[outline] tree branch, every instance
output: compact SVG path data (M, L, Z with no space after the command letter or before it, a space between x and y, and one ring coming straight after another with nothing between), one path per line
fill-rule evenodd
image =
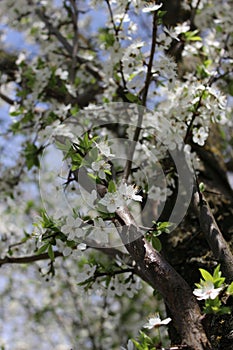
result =
M157 34L157 11L155 11L153 15L153 21L152 36L152 40L151 47L150 56L148 64L146 77L142 97L142 105L145 106L149 89L149 84L150 86L152 72L153 62L155 53Z
M210 345L201 322L202 316L197 302L188 284L162 256L144 238L132 215L127 207L122 207L116 210L117 217L114 219L114 223L117 228L122 241L130 256L132 262L135 261L134 269L135 273L154 288L160 292L172 315L174 323L182 339L182 343L189 346L195 350L205 350L210 349ZM103 251L104 248L99 248ZM105 251L107 255L108 250Z
M74 83L76 74L77 61L77 57L79 45L79 38L78 19L79 13L76 2L75 0L70 0L71 11L71 15L73 27L73 42L72 57L72 61L70 73L70 79L72 83Z
M87 244L87 249L91 248L96 250L102 252L107 255L111 258L120 258L126 264L130 266L131 266L132 262L129 255L115 248L106 246L104 244L98 245L97 241L91 240L86 240L88 241L83 242ZM19 257L7 256L3 258L0 259L0 267L5 264L26 264L42 260L49 260L50 258L48 254L49 253L41 253L43 254L38 254L27 256ZM63 257L63 253L58 251L54 251L54 256L55 258L59 257ZM72 248L75 250L76 248L77 247Z
M10 105L13 105L15 101L10 98L2 93L1 91L0 93L0 98Z
M50 259L48 253L45 253L41 254L35 255L20 257L11 257L7 256L1 259L0 260L0 267L5 264L26 264L42 260L45 260ZM54 257L60 257L64 255L60 252L56 251L54 253Z
M233 279L233 256L230 250L229 246L225 240L212 213L208 203L204 196L204 194L199 191L196 186L194 189L194 199L193 197L194 206L198 216L201 228L205 235L207 241L213 253L215 258L218 260L221 265L222 271L228 282L231 282Z
M142 236L133 217L127 208L118 209L116 213L119 217L119 221L116 225L122 240L131 257L136 263L136 273L144 280L161 293L172 315L174 323L182 339L182 343L187 345L196 350L211 349L201 322L201 313L197 302L188 284L174 269Z
M45 25L50 33L53 34L66 50L72 59L74 51L73 47L68 41L60 32L58 29L51 24L48 18L41 10L37 9L36 13L41 20ZM76 58L78 63L81 64L85 64L85 67L88 72L94 77L98 80L102 80L103 76L96 67L93 66L89 63L83 58L77 55Z
M149 62L147 68L147 72L144 86L142 96L142 106L146 106L146 102L150 84L154 57L155 53L156 44L157 28L157 12L154 12L153 17L153 18L152 41ZM137 140L138 141L141 129L144 111L141 109L139 109L137 125L134 134L133 141L131 145L124 170L123 179L123 181L127 181L128 178L130 174L132 165L133 157L135 150Z

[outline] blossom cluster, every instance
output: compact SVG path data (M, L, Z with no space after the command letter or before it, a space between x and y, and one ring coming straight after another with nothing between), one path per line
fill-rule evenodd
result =
M228 131L233 122L227 118L227 94L232 96L231 67L233 54L232 27L233 18L230 1L188 0L183 1L184 10L194 10L194 22L184 20L170 27L160 1L152 4L141 0L94 0L80 2L77 10L75 1L30 0L2 0L0 17L3 24L0 31L1 55L5 52L9 55L0 77L1 95L10 105L7 127L1 131L0 188L3 201L0 206L1 220L0 226L1 258L23 256L48 256L49 263L38 265L44 281L59 274L55 284L41 290L38 297L27 303L27 311L41 320L50 313L49 303L59 311L54 316L59 324L64 316L72 330L87 322L84 316L89 304L94 321L96 311L106 327L106 333L94 348L111 349L111 336L115 339L114 322L106 321L111 312L119 322L121 305L119 299L127 295L128 301L141 290L141 285L132 272L123 273L123 267L118 263L119 270L109 270L109 261L102 262L96 252L89 255L90 247L117 246L123 248L115 223L117 210L126 207L140 225L146 221L145 211L150 212L148 226L157 219L167 198L173 193L179 175L175 165L170 165L170 158L182 151L190 169L198 169L200 163L192 147L205 147L214 123ZM213 302L223 289L208 280L193 292L198 299ZM13 47L7 34L9 28L22 33L23 48ZM150 318L144 327L149 329L169 323L170 319L161 320L158 314ZM76 335L81 349L93 339L87 336L88 327L81 327L81 336ZM88 288L90 296L87 303L76 304ZM93 333L97 337L100 328L92 321ZM69 320L65 308L66 301L74 323ZM46 305L41 315L37 302ZM62 263L58 263L54 256L63 255ZM160 163L169 165L164 172ZM94 305L97 300L103 302L100 307ZM185 188L180 186L178 191L187 193ZM30 333L25 322L25 332ZM39 168L39 184L36 174ZM1 66L5 59L0 56ZM19 299L24 300L23 292ZM14 305L9 308L14 312Z

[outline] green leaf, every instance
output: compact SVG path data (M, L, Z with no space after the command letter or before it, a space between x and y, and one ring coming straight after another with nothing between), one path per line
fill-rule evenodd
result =
M168 233L170 232L169 228L173 226L173 223L169 222L160 222L152 221L152 224L153 222L156 226L156 229L155 229L153 234L157 236L158 236L163 233Z
M212 64L212 60L210 59L206 59L203 63L205 68L207 68Z
M213 281L216 288L220 287L225 281L225 277L221 277L222 273L220 270L220 263L215 269L213 275Z
M225 281L225 278L223 277L221 278L214 279L214 286L217 288L221 287Z
M138 97L138 96L131 94L133 93L127 92L125 95L125 96L130 102L135 103L139 103L140 101Z
M50 244L47 242L39 248L36 253L37 255L38 253L38 255L46 252Z
M91 163L98 160L98 151L97 147L94 147L89 151L88 156L88 162Z
M158 10L157 15L158 22L159 26L161 24L163 24L163 18L167 12L167 11Z
M27 142L24 151L25 158L26 160L26 164L29 171L33 166L35 166L39 167L39 154L42 152L42 148L38 148L35 144L31 144L30 142Z
M104 170L104 171L106 174L111 176L112 174L112 172L111 171L107 169L108 170Z
M233 80L231 80L228 84L227 86L229 94L232 96L233 96Z
M170 222L158 222L157 225L160 230L163 230L168 228L172 226L173 224Z
M53 262L54 260L54 253L53 248L51 244L49 244L48 249L48 253L49 257Z
M71 111L72 116L76 116L77 115L79 111L79 108L76 104L75 106L71 108L70 113Z
M153 248L157 250L159 252L161 251L162 247L162 245L160 241L157 237L152 237L151 241Z
M87 150L89 146L89 138L88 133L85 133L84 136L83 140L84 146Z
M15 133L20 130L20 128L21 126L19 121L17 122L12 123L12 125L10 127L13 133Z
M203 269L199 269L200 272L205 281L209 281L214 282L212 275L207 271Z
M195 283L195 286L200 289L202 288L202 285L199 283Z
M203 182L202 181L199 185L199 189L201 193L205 191L205 186Z
M196 31L189 31L185 33L184 34L185 37L187 41L202 41L201 37L198 35L196 34L198 34L198 30L194 30Z
M82 165L83 159L81 155L77 153L75 154L74 154L71 156L72 164L71 170L74 171L78 169Z
M156 237L160 235L162 232L161 231L153 230L154 231L149 231L146 235L146 239L147 237L148 241L152 241L151 240L152 237Z
M25 237L21 239L21 242L24 243L28 241L31 237L31 235L24 230L24 233Z
M213 274L213 278L216 279L222 276L220 275L222 274L220 270L220 263L215 269Z
M60 150L66 153L69 152L69 151L71 147L71 143L69 139L67 137L65 140L65 143L62 143L57 140L55 142L56 147Z
M95 181L97 180L97 176L92 173L88 173L87 175L92 179Z
M66 245L67 243L67 246L71 248L75 248L76 244L76 242L75 241L71 241L67 240Z
M109 28L100 28L99 31L99 40L104 43L106 44L106 48L110 47L108 46L113 46L114 42L115 42L115 38L114 34L113 34L109 32Z
M22 119L21 120L22 123L25 123L32 122L34 118L34 113L33 115L32 111L29 110L28 112L24 114Z
M45 210L41 210L41 219L42 217L41 223L43 228L49 228L51 227L53 223L51 219L47 214Z
M108 192L112 193L115 192L116 192L116 186L114 182L115 181L110 180L108 186Z
M217 313L222 314L231 314L231 308L226 306L222 306L219 310L219 312Z
M202 41L202 38L199 36L193 36L189 38L189 41Z
M227 291L227 294L233 295L233 281L228 287L226 293Z

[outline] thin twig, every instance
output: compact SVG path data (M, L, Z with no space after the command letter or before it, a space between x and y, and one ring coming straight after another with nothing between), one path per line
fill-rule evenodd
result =
M72 60L70 75L71 84L72 82L73 84L75 79L75 75L77 64L77 58L79 43L78 44L79 39L78 20L79 10L78 12L76 1L74 0L70 0L70 3L73 9L72 14L73 34L74 35L73 40Z
M108 9L110 16L111 23L112 23L115 34L116 40L119 44L120 43L119 36L119 31L121 27L122 23L126 13L127 13L129 6L129 1L126 6L124 15L122 17L120 22L118 26L116 26L114 19L113 13L109 0L105 0L107 4ZM119 61L120 69L120 73L123 84L123 88L126 89L126 81L124 76L123 65L121 58Z
M148 62L147 72L146 76L145 83L142 96L142 105L146 107L146 103L149 87L151 80L152 71L153 63L155 52L156 45L157 31L157 12L155 11L153 15L153 20L152 37L152 41L150 53L149 64Z
M2 93L1 91L0 93L0 98L6 102L7 103L11 105L14 105L15 101L10 98Z
M203 96L205 92L205 90L203 90L200 96L196 107L194 112L193 113L191 120L187 128L186 134L184 138L184 143L186 143L188 142L191 130L192 130L193 124L195 120L198 115L198 109L201 107L202 103ZM225 75L226 74L227 76L228 72L226 72L226 73L222 75L221 76L221 77L216 77L215 73L211 75L205 85L206 89L207 87L211 87L213 83ZM216 69L216 73L220 70L222 62L222 57L224 53L220 55ZM225 41L224 52L226 51L227 42L229 39L228 35Z
M126 273L135 273L135 269L133 268L124 268L117 270L113 271L95 272L94 275L89 279L95 279L99 277L109 276L113 276Z
M196 5L193 9L192 4L190 5L191 9L190 23L191 27L192 29L192 27L195 28L194 20L196 15L196 13L200 4L201 0L198 0Z
M157 28L157 12L154 12L153 17L152 39L151 49L150 52L150 56L147 68L147 72L146 76L145 83L142 95L142 106L146 106L146 103L150 84L151 80L152 70L156 46ZM136 144L139 138L144 113L141 107L138 110L138 116L137 125L134 133L133 142L131 142L131 146L129 150L129 154L128 154L123 176L123 181L126 182L130 174L132 165L133 157L135 150Z
M48 29L49 33L55 35L55 36L65 49L71 56L72 54L73 49L72 47L65 37L60 33L60 31L51 24L48 18L41 10L37 9L35 11L38 16Z
M68 52L68 53L71 58L73 54L73 49L72 45L68 42L66 38L62 35L58 29L51 24L48 18L41 10L37 9L36 13L38 16L44 23L50 33L53 34L62 45L64 49ZM85 64L86 71L87 71L94 77L99 81L103 79L103 75L99 72L99 69L95 67L88 62L83 58L78 55L77 56L77 62L80 64Z
M0 267L5 264L26 264L42 260L46 260L50 259L48 253L44 253L42 254L20 257L11 257L7 256L1 259L0 260ZM54 253L54 257L59 257L64 255L60 252L56 251Z
M117 258L117 257L123 261L128 265L132 263L130 258L129 255L115 248L110 248L104 245L105 244L98 245L97 241L91 240L86 240L88 241L83 242L87 244L87 249L92 248L98 251L102 252L112 258ZM2 265L9 264L26 264L31 263L42 260L49 260L50 258L48 254L49 253L44 253L40 254L36 254L29 256L17 257L11 256L7 256L3 258L0 259L0 268ZM54 251L54 256L55 258L59 257L63 257L63 253L58 251ZM75 250L77 247L72 248Z

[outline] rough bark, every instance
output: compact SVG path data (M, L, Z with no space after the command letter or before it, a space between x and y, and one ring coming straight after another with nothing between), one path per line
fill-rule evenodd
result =
M221 268L225 277L229 283L233 280L233 256L230 249L221 232L217 224L209 206L203 194L199 192L196 187L194 194L194 205L199 219L200 225L205 235L207 241L217 261L221 264Z
M117 210L120 223L118 225L121 238L132 259L135 260L138 274L154 288L160 292L171 313L174 324L182 340L182 344L189 346L192 350L204 350L211 349L210 345L201 322L201 315L199 307L195 299L189 286L186 282L174 269L140 234L137 228L134 220L127 208Z

